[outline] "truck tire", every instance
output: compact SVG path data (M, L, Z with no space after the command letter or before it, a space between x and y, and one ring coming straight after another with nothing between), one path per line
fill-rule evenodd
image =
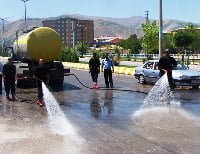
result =
M36 85L35 80L27 79L18 79L17 82L17 88L22 88L26 89L31 88L36 88Z
M199 89L199 85L194 85L193 87L192 85L192 89Z

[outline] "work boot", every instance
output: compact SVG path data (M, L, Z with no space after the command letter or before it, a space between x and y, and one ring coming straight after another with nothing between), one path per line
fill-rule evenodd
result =
M44 105L44 103L42 99L38 99L36 102L36 104L37 104L41 107L45 106Z
M6 100L9 101L11 101L11 98L8 96L6 96Z
M14 101L16 100L15 96L13 95L11 100Z
M99 88L96 82L95 88L98 89Z
M93 89L96 89L96 82L94 82L93 85Z
M113 83L110 83L110 87L113 88Z

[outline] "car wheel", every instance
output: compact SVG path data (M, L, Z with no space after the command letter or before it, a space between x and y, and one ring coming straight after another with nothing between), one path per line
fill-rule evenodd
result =
M192 85L192 89L199 89L199 85L194 85L193 87Z
M139 82L140 84L144 84L146 82L145 79L144 75L140 75L139 78Z

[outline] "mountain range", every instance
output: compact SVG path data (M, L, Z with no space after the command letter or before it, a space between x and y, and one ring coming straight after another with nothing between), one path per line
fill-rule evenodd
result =
M132 34L136 34L140 38L143 34L141 26L141 24L145 22L145 17L139 16L135 16L127 18L117 18L105 17L87 16L78 14L74 14L72 15L64 15L56 17L46 18L29 18L27 19L28 23L28 28L37 27L42 26L42 21L44 20L57 18L66 17L70 17L74 18L83 19L93 20L94 22L94 31L95 37L106 36L114 36L122 38L127 38ZM19 29L23 29L25 26L24 21L25 20L22 19L11 22L7 22L5 25L5 37L8 42L12 42L9 40L11 40L15 39L16 31ZM169 19L168 20L164 20L163 25L163 27L164 31L168 31L168 32L178 28L183 27L187 24L187 23L188 22ZM1 23L0 30L0 39L2 36L2 25ZM196 25L200 25L200 24L194 24Z

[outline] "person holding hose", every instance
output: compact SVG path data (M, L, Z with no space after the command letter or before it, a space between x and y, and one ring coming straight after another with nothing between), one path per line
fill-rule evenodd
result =
M5 64L4 64L2 72L3 76L4 85L5 87L6 97L7 101L15 101L15 86L16 72L16 68L14 64L13 63L11 58L8 58L8 62ZM9 97L9 94L11 90L11 92L12 98Z
M37 87L38 91L38 99L36 103L40 106L42 106L40 107L44 106L43 95L42 86L42 82L47 83L48 83L49 79L49 71L47 67L45 66L44 65L44 61L45 60L41 59L39 61L39 66L36 67L34 73L34 77L36 80Z
M177 64L176 60L172 57L171 58L170 53L168 49L165 52L165 56L161 57L158 64L158 68L160 71L160 77L164 75L166 73L167 73L168 81L171 89L175 88L174 87L174 83L172 75L172 69L176 67L177 65Z
M89 67L92 78L93 84L93 89L98 89L98 83L97 85L98 76L99 72L100 74L100 61L96 54L97 53L93 53L93 57L90 59L89 63Z

